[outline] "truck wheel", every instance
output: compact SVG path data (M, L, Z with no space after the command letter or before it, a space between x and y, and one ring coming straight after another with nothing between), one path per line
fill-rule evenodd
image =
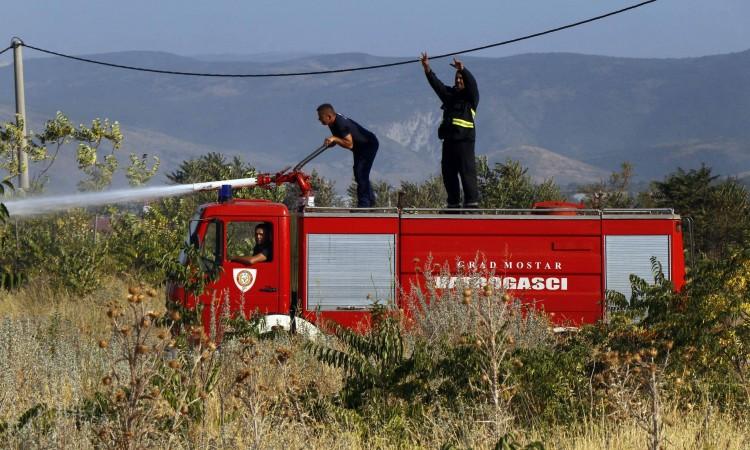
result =
M286 331L290 331L291 327L291 319L289 315L276 314L272 314L264 317L263 325L260 330L261 334L267 333L276 330L280 327ZM319 329L311 323L299 317L295 317L295 322L296 332L308 338L316 338L320 333Z

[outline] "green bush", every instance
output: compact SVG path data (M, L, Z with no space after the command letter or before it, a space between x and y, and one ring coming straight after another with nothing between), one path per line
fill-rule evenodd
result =
M116 268L120 271L127 272L151 284L161 284L165 279L164 260L168 258L177 260L177 255L185 238L187 226L180 216L166 216L163 208L151 207L141 216L126 212L112 217L112 232L109 244L109 249Z
M55 216L9 222L6 226L0 229L0 266L3 272L17 280L29 279L42 276L50 280L56 288L66 289L76 294L84 294L92 292L99 287L104 275L112 272L109 262L107 236L94 230L93 224L94 216L82 211L74 211L62 216Z
M515 386L514 395L511 404L513 414L523 423L531 423L540 425L562 423L573 423L590 413L593 400L590 390L590 379L595 366L592 359L593 347L586 339L575 335L560 338L554 346L549 346L518 350L514 355L520 363L513 366L513 374L511 378Z
M539 184L534 183L532 179L527 173L528 169L521 166L520 162L508 159L503 163L496 163L494 168L490 167L486 158L480 157L477 161L477 174L480 193L480 207L485 208L531 208L535 202L558 200L565 200L559 188L551 178Z
M550 345L549 321L490 286L481 287L482 275L470 274L468 283L459 282L454 289L438 289L432 276L425 277L426 292L415 290L409 301L410 316L404 317L389 309L376 309L371 327L364 335L334 325L334 336L338 339L332 343L311 343L306 347L323 362L344 370L343 406L354 409L365 417L389 417L389 424L396 416L407 422L426 417L441 411L473 417L489 429L498 440L507 431L514 397L518 382L514 377L514 367L519 368L524 365L515 354L522 351L532 352ZM537 394L536 402L541 403L543 394Z

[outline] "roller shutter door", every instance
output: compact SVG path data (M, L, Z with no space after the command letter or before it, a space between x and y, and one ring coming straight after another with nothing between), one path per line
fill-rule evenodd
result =
M606 281L605 289L619 292L625 295L626 299L630 299L632 293L629 278L630 274L635 274L650 283L654 282L650 258L654 255L661 264L665 277L669 280L671 275L670 244L670 237L666 235L634 235L624 236L606 235L605 242L606 263L605 261Z
M308 234L307 239L307 301L309 310L350 310L367 309L376 301L382 303L394 300L395 286L395 254L396 236L392 234Z

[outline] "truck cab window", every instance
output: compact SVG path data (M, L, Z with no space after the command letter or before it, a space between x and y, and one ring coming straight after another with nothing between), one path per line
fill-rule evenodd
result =
M229 222L227 225L227 258L232 261L250 264L254 264L273 261L273 228L271 223L267 222Z
M219 259L219 244L217 230L217 222L211 222L206 225L206 230L202 240L200 243L200 256L206 267L206 268L211 270L215 268Z

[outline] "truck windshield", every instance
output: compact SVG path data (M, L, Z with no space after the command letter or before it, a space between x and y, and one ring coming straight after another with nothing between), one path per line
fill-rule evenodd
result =
M193 242L197 242L197 236L195 236L201 217L204 208L199 208L196 212L191 218L189 222L189 226L187 235L184 242L184 246L189 246ZM179 263L183 265L187 263L187 257L184 250L181 250L178 259Z
M206 229L203 239L200 244L200 255L205 265L206 263L206 269L211 270L215 269L219 259L219 248L221 240L217 230L217 223L212 221L213 222L208 223Z

